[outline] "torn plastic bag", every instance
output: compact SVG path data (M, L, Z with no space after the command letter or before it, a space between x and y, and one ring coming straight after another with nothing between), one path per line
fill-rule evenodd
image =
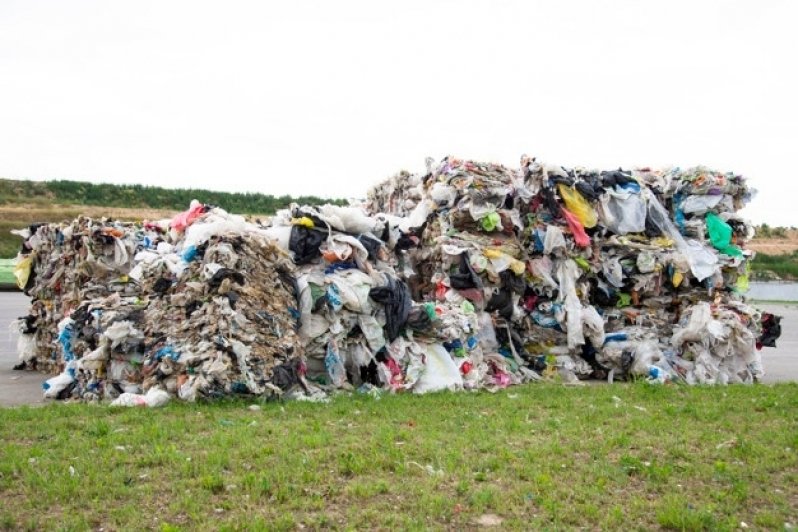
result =
M732 227L715 214L711 212L706 214L705 220L712 245L722 253L731 256L738 257L742 257L743 253L738 247L731 245Z
M649 215L653 223L666 235L675 242L677 249L687 258L692 272L698 281L702 281L718 272L717 257L714 253L698 242L685 240L671 221L667 212L655 196L649 193L648 200Z
M708 302L701 302L690 307L687 312L689 312L689 318L685 326L680 328L676 329L672 336L671 343L674 347L678 347L687 342L702 342L707 340L707 327L712 319L711 314L711 308Z
M169 402L170 398L169 394L165 391L161 389L153 387L148 390L146 394L122 393L118 398L111 402L110 406L115 407L145 407L156 408L164 406Z
M421 344L425 355L425 360L424 369L413 388L413 392L420 394L448 389L453 390L462 388L463 384L462 376L458 367L454 362L449 354L443 346L439 344Z
M474 288L482 289L482 282L478 274L473 269L470 263L468 252L462 252L459 257L459 264L457 273L453 273L449 275L451 287L460 290Z
M205 206L196 200L191 200L189 209L175 216L169 224L171 228L177 231L183 231L205 213Z
M579 247L588 247L590 244L590 239L579 221L574 214L573 214L567 209L563 208L562 213L565 218L574 239L575 244Z
M549 255L553 254L555 250L567 248L563 232L557 225L549 225L546 229L544 241L544 254Z
M553 277L553 265L551 260L547 255L542 257L529 260L529 267L533 275L537 278L543 281L544 284L555 289L558 287L557 283Z
M682 211L687 214L697 214L702 215L709 211L714 209L720 202L723 196L719 195L690 195L681 202L679 206Z
M630 370L630 374L638 376L649 376L650 371L650 367L656 365L663 357L662 353L656 340L645 340L638 343L634 349L633 360Z
M31 276L32 266L33 263L31 255L19 255L15 264L13 272L17 285L20 290L25 290Z
M250 232L261 232L258 228L252 224L247 223L243 217L234 215L230 215L226 213L215 214L215 209L203 219L204 223L198 224L193 224L186 229L185 234L182 244L184 249L192 246L199 247L206 243L212 237L232 233L240 234Z
M558 299L564 305L566 316L565 325L568 342L568 347L572 349L584 344L584 338L582 326L582 305L576 293L575 283L579 276L579 271L575 262L569 258L559 263L557 269L557 275L560 288Z
M386 345L383 329L375 317L367 314L359 314L357 318L360 328L367 342L370 349L375 353L381 350Z
M780 324L782 317L766 312L762 314L760 323L762 331L756 343L756 348L760 349L763 347L776 347L776 341L781 336L782 330Z
M581 317L584 337L588 339L593 346L602 346L605 340L604 321L594 306L582 306Z
M381 227L380 221L367 215L362 209L354 207L347 207L327 204L318 207L318 211L324 221L333 227L341 231L357 234L366 233L372 233L379 234Z
M638 254L636 261L636 265L639 272L644 274L653 272L656 268L656 258L653 252L649 251L643 250Z
M291 229L291 234L289 244L289 249L294 255L294 262L299 265L306 264L313 261L321 256L320 248L327 238L328 232L314 229L309 229L300 225L293 225Z
M566 209L576 217L581 225L586 228L591 228L596 226L598 220L597 213L586 199L575 189L561 183L557 185L559 193L566 205Z
M602 271L606 280L611 284L617 288L621 288L624 284L623 280L624 278L623 269L618 258L616 257L607 257L602 262Z
M53 399L57 398L71 386L75 381L74 372L75 374L76 363L72 360L66 367L62 373L49 379L43 383L44 397Z
M388 342L392 342L399 334L406 322L412 305L412 299L408 288L404 281L394 278L388 275L383 275L386 281L386 285L378 287L372 288L369 293L371 299L385 306L386 322L385 329Z
M628 191L623 189L619 190L608 189L605 194L601 196L599 212L604 225L616 234L624 235L630 233L644 232L646 224L646 202L641 194Z

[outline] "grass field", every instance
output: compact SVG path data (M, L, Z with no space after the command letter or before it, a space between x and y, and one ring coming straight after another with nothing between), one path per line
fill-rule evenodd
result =
M555 384L520 387L496 394L439 394L426 396L338 397L329 404L269 403L252 412L243 401L206 405L171 404L162 410L112 409L106 406L64 405L0 410L0 526L15 529L233 529L362 528L461 529L493 524L509 529L590 527L597 528L735 529L747 526L772 529L798 524L798 385L706 387L659 387L641 383L627 386L563 387Z
M13 274L14 264L14 259L0 259L0 285L13 284L17 281L16 280Z

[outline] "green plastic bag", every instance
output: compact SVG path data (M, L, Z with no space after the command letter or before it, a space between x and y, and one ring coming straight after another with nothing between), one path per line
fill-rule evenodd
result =
M491 232L497 229L501 229L501 218L499 214L495 212L491 212L480 220L483 229L487 232Z
M714 213L710 212L706 214L705 219L710 238L711 244L720 252L730 256L739 257L743 256L742 252L738 247L731 245L731 241L732 229L730 225L725 222Z
M586 228L591 228L597 225L598 218L596 212L588 201L576 190L559 182L558 187L559 193L565 203L567 210L571 213L575 215L582 225Z

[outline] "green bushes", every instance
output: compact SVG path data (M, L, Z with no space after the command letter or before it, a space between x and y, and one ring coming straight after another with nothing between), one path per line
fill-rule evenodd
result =
M798 250L790 254L771 255L763 253L757 253L756 257L751 263L751 267L755 277L761 276L763 272L774 272L779 278L793 280L798 278Z
M302 196L294 197L286 195L278 197L266 194L254 193L235 193L195 189L169 189L158 187L139 185L119 185L103 183L99 184L65 180L37 182L32 181L0 179L0 203L48 203L77 204L108 207L119 207L185 210L192 199L220 206L231 212L246 214L271 214L293 202L304 204L316 205L325 203L346 204L346 200L321 198L316 196Z

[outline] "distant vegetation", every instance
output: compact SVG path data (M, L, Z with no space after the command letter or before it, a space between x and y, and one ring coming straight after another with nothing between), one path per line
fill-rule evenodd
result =
M37 181L0 179L0 257L7 258L14 257L21 246L21 238L10 234L10 230L22 228L36 222L58 222L69 221L82 214L93 217L103 216L134 221L165 218L188 208L191 199L219 206L232 213L252 215L270 215L292 203L316 205L325 203L346 204L346 200L321 198L316 196L275 196L256 193L235 193L212 191L200 189L171 189L138 185L95 184L73 181Z
M201 189L168 189L160 187L137 185L96 184L85 182L62 180L40 182L36 181L0 179L0 203L38 203L47 202L61 204L76 204L109 207L163 209L180 211L186 209L192 199L223 207L227 211L242 214L271 214L293 202L314 205L329 203L345 205L346 200L321 198L316 196L275 196L257 193L236 193L213 191Z
M774 273L779 279L790 280L794 280L798 279L798 249L789 254L784 254L772 255L759 252L751 263L751 267L755 278L762 279L772 278Z
M784 227L771 227L765 223L755 227L757 238L768 239L774 238L778 239L789 238L789 231L795 231L795 227L788 228Z

